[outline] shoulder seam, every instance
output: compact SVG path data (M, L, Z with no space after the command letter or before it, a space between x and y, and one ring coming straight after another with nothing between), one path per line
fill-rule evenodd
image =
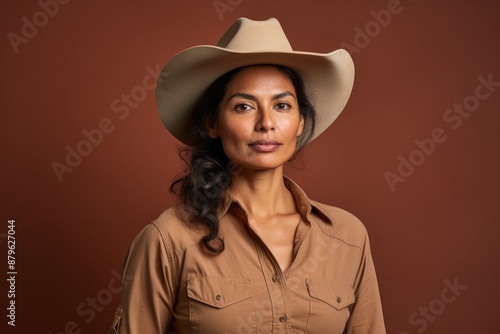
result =
M317 220L315 216L313 216L314 219L318 227L324 235L328 236L330 238L335 239L345 244L345 245L357 248L361 250L362 248L362 247L357 245L346 242L346 241L331 234L322 229L321 225Z
M172 278L174 282L176 282L175 292L176 291L178 291L179 283L177 279L178 276L177 271L177 267L174 262L173 252L171 246L167 241L167 239L161 228L157 225L158 221L156 218L151 224L152 225L157 229L160 234L162 240L167 254L168 260L172 270Z

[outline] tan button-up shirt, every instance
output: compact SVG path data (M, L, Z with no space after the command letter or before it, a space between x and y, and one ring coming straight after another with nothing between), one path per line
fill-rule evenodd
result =
M228 195L226 204L220 214L220 227L225 246L224 252L216 256L205 250L200 241L206 231L187 225L178 218L175 207L168 209L156 220L144 228L134 240L127 255L123 270L121 304L117 310L111 332L120 334L187 333L217 334L276 333L315 333L384 334L385 330L377 280L365 228L355 216L341 209L310 200L297 184L285 177L285 184L293 196L302 220L297 227L293 249L293 261L287 270L282 272L278 263L264 243L249 225L243 208Z

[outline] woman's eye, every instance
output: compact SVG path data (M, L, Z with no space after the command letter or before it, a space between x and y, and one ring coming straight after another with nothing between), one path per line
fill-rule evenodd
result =
M290 109L290 105L286 103L278 103L276 106L277 109L284 110Z
M252 107L247 104L239 104L235 106L235 110L240 111L246 111L252 109L250 108Z

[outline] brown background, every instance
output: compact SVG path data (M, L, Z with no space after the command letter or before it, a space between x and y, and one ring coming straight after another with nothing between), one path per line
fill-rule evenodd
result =
M392 15L390 24L377 31L371 11L387 10L388 0L365 2L344 1L220 0L231 7L219 17L212 1L116 1L96 2L72 1L62 6L16 53L8 38L9 31L21 36L24 16L33 23L33 15L42 9L36 1L5 0L0 3L1 63L1 171L0 228L2 281L0 299L2 333L6 327L6 248L7 219L16 218L17 319L15 329L9 326L7 333L71 333L72 320L82 333L107 333L119 296L108 289L134 235L175 201L165 189L180 167L176 151L179 144L165 131L157 115L152 91L122 120L112 111L111 102L141 85L148 66L162 65L179 50L198 44L212 44L238 16L260 19L278 17L295 49L322 52L337 49L342 42L356 46L355 28L372 27L370 42L353 55L356 67L355 87L348 107L331 128L310 145L304 155L305 170L288 167L288 174L306 190L311 198L347 209L357 215L369 229L389 333L416 333L424 327L408 321L411 314L431 305L439 314L426 326L424 333L499 333L499 199L500 87L454 131L442 118L446 110L474 93L480 75L500 82L499 43L500 24L498 6L494 1L447 1L401 0L400 13ZM429 138L434 128L442 128L448 138L402 183L397 183L392 192L384 177L386 171L397 173L399 154L406 158L417 148L414 140ZM115 127L71 173L65 173L60 183L51 165L54 161L65 163L67 145L74 148L85 138L81 131L94 129L107 117ZM455 281L468 287L452 302L439 309L444 280ZM77 312L80 303L88 313L87 298L98 297L103 301L91 322L87 313Z

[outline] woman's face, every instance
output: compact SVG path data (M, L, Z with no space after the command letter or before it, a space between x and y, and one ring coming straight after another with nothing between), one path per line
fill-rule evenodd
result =
M219 106L218 118L213 127L208 128L209 135L213 138L220 137L224 151L228 158L242 167L260 170L275 168L282 165L291 158L295 151L297 137L301 135L303 130L303 120L300 115L295 90L290 80L278 69L272 66L253 66L244 69L235 75L226 88L226 92Z

